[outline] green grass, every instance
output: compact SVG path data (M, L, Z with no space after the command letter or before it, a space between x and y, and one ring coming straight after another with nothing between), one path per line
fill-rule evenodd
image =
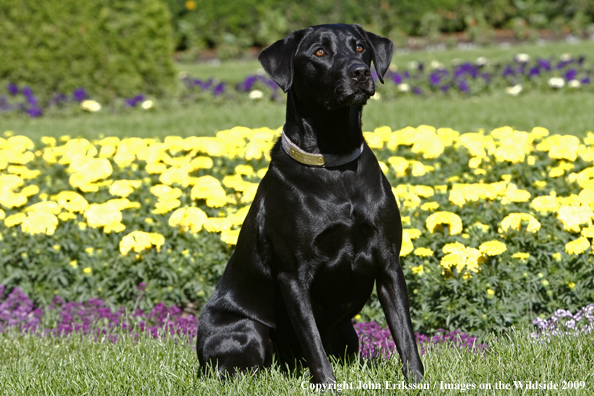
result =
M475 131L481 127L487 130L506 125L529 131L535 126L547 127L552 133L584 135L586 131L594 129L591 113L594 106L594 97L590 93L572 92L553 92L547 93L531 92L518 97L510 97L502 93L470 98L441 96L426 98L412 96L390 101L370 101L364 109L363 121L365 130L372 130L379 126L388 125L394 129L425 124L437 127L450 127L461 132ZM211 135L218 131L238 126L278 128L284 124L285 114L285 104L266 102L238 102L219 105L209 103L197 104L185 108L176 107L166 110L162 109L152 112L135 111L127 114L111 114L107 113L83 114L66 118L51 117L35 119L21 118L0 118L0 133L9 130L37 139L44 135L51 136L69 135L75 137L96 138L102 135L126 137L164 137L169 135L188 136Z
M495 45L475 48L468 50L456 49L421 51L411 51L396 49L396 53L392 61L399 69L406 68L409 61L430 62L434 60L450 65L453 60L473 61L477 58L483 56L492 61L511 61L514 55L518 53L525 53L535 57L546 57L553 56L557 57L565 53L570 53L577 56L592 54L594 50L594 41L582 41L572 44L562 41L560 42L549 42L539 45L527 43L506 47ZM236 82L243 80L248 75L264 71L257 60L242 60L240 61L229 61L218 64L214 63L181 63L177 65L179 71L184 71L195 77L202 78L216 77L221 80Z
M276 368L265 370L254 377L242 375L225 383L210 376L197 378L198 364L194 349L182 339L154 339L142 336L136 344L128 337L114 344L109 342L95 342L87 336L73 336L55 339L12 333L0 334L0 395L161 395L165 394L186 395L264 395L315 394L300 388L309 385L309 377L307 369L299 373L284 374ZM594 364L594 334L577 338L555 338L548 344L534 343L527 331L512 332L507 336L500 336L497 343L492 335L488 340L492 348L485 356L444 348L439 352L428 352L422 357L426 372L425 382L431 389L418 392L410 390L402 393L419 395L448 394L466 394L591 395L594 391L594 380L591 368ZM344 365L334 364L337 381L351 383L356 388L360 381L378 383L384 387L387 380L397 384L403 380L398 357L387 361ZM514 381L527 381L557 384L560 389L564 382L583 381L586 389L558 391L537 390L524 393L518 390L501 391L494 388L499 381L514 388ZM343 395L391 395L400 393L393 390L345 390ZM466 391L440 391L443 382L449 384L472 384L477 388ZM480 384L490 384L491 391L479 391Z

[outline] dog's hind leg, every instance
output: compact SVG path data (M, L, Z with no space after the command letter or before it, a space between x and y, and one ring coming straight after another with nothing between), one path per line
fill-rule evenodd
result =
M270 337L270 328L256 321L245 318L233 324L209 332L209 335L198 341L198 356L203 373L208 373L210 364L217 369L219 377L222 379L228 376L232 376L239 372L255 372L261 368L271 366L274 350L274 346Z
M347 319L342 322L327 335L323 338L323 343L327 352L332 356L340 360L345 360L349 361L355 359L359 349L359 340L352 323L350 319Z

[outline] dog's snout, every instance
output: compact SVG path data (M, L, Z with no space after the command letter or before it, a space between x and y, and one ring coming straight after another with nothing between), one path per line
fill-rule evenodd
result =
M362 63L357 63L359 64L354 64L349 67L349 76L354 79L360 82L366 81L366 80L370 78L371 74L370 70L368 66Z

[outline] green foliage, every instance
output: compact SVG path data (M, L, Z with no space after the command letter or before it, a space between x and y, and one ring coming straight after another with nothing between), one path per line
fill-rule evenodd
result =
M40 95L43 100L56 93L70 93L74 88L83 87L95 98L102 100L111 99L118 96L129 97L141 92L153 95L162 95L174 87L174 68L171 57L173 49L169 12L162 0L147 0L129 1L121 0L73 1L7 0L0 2L0 44L3 59L0 63L0 82L33 86L36 95Z
M594 20L594 3L586 0L543 1L533 0L524 1L506 0L374 0L364 2L352 0L314 0L290 1L268 0L262 1L248 0L223 2L214 0L200 1L197 7L186 7L188 3L198 4L194 1L176 0L167 0L173 16L173 22L177 45L179 49L192 48L218 47L222 58L239 55L250 46L265 46L279 39L291 31L301 29L307 26L328 23L358 23L376 33L396 39L403 34L425 36L434 42L439 32L455 32L468 31L472 38L477 38L480 43L490 43L493 28L512 28L523 25L528 27L528 33L522 31L518 37L522 39L534 37L535 29L550 28L553 21L561 27L567 26L574 33L582 35Z

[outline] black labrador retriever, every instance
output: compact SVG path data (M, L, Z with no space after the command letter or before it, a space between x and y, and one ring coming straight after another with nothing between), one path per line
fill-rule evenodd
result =
M402 227L398 208L389 183L379 167L377 159L363 139L361 119L362 105L376 92L369 65L373 62L380 82L391 61L393 46L392 41L361 29L359 25L336 24L315 26L293 32L264 50L258 57L267 73L288 94L286 118L283 135L271 150L271 161L240 232L236 248L213 294L201 311L197 340L197 354L203 369L210 363L217 367L220 376L272 365L274 353L282 366L294 367L295 362L305 360L316 384L333 384L336 380L327 353L338 357L353 356L358 352L358 339L351 321L370 297L375 281L379 298L403 365L403 372L410 381L422 381L424 369L418 353L410 317L406 283L399 260L402 236Z

